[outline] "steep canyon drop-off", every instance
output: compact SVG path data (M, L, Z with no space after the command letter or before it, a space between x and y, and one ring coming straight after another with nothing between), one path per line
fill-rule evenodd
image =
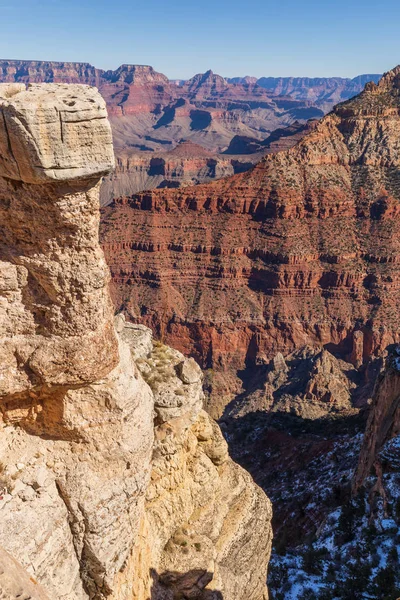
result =
M293 148L266 157L250 171L209 184L178 190L156 190L118 199L103 211L102 242L113 279L113 294L116 305L129 316L151 326L172 345L193 356L205 367L224 372L225 388L229 387L227 376L269 359L279 351L286 354L303 345L324 346L359 366L398 338L398 304L394 295L399 285L400 113L400 70L398 66L382 78L378 85L370 82L360 95L338 106L324 118Z
M0 597L14 600L22 598L72 600L171 600L177 597L227 600L267 598L266 574L271 546L271 503L249 475L231 460L219 428L203 410L202 373L195 361L164 345L153 343L151 331L140 325L126 324L121 316L115 319L108 288L109 274L98 239L100 178L111 171L114 161L111 132L104 101L95 89L80 85L0 85L0 234Z

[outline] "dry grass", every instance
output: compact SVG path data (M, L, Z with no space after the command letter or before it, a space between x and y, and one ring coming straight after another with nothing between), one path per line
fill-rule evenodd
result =
M4 463L0 461L0 495L3 495L8 493L13 490L14 486L14 483L13 478L6 473L6 467ZM14 479L16 478L15 476Z

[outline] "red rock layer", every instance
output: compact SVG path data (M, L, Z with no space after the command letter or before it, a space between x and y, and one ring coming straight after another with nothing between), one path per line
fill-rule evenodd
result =
M339 102L346 100L361 92L367 82L371 81L378 82L381 76L376 74L360 75L352 79L338 77L324 78L292 77L281 78L279 77L263 77L257 80L258 85L265 88L271 93L275 95L285 95L300 100L308 100L313 102L327 111Z
M24 83L83 83L89 85L98 87L104 72L100 69L97 69L88 63L64 62L38 61L10 60L0 60L0 82L9 83L17 82Z
M121 151L117 158L115 171L103 181L101 189L101 203L103 207L112 201L114 196L138 193L138 192L155 188L176 188L210 181L248 170L259 160L262 154L250 156L231 156L214 154L195 144L188 141L179 144L172 151L159 153Z
M113 295L118 308L152 326L174 346L193 355L205 366L234 372L281 351L285 354L304 344L323 345L351 358L357 365L398 338L400 268L400 67L383 77L379 85L370 84L360 96L338 107L290 150L267 156L251 171L209 184L178 190L159 190L120 199L103 211L103 245L113 278Z

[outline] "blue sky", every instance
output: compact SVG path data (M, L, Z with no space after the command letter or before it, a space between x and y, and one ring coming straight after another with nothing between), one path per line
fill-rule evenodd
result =
M353 76L363 73L378 73L390 69L400 62L400 0L394 0L294 0L198 0L107 0L0 0L0 58L30 59L89 62L100 68L115 68L123 63L150 64L171 78L186 78L210 68L224 76L253 75L258 76Z

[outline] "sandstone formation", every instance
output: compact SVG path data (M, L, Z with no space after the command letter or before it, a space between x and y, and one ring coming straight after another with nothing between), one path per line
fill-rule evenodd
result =
M213 183L180 190L159 190L118 199L104 211L102 231L103 245L113 278L113 295L117 307L156 330L170 344L197 359L203 367L211 368L216 397L229 397L235 386L230 374L270 359L279 351L285 355L302 346L323 347L358 366L398 339L398 311L393 296L398 284L399 220L400 67L384 76L378 85L371 83L360 96L338 106L291 149L267 156L250 171Z
M264 88L275 95L283 95L288 96L294 99L311 101L321 108L326 112L330 110L338 103L348 99L361 92L366 84L371 81L377 83L382 75L374 74L366 74L360 75L352 79L339 77L323 78L293 77L262 77L257 80L258 85Z
M356 383L361 384L362 379L352 365L334 357L330 352L309 347L305 347L285 357L280 352L264 367L260 367L256 370L251 382L251 386L240 396L232 402L224 413L224 418L239 418L249 413L259 411L288 414L307 420L315 420L331 415L353 414L357 412Z
M235 135L248 137L262 143L266 133L297 118L304 119L323 115L322 111L315 108L308 102L280 98L275 100L266 90L252 82L233 85L210 71L203 75L198 75L178 87L164 75L145 65L122 65L114 71L103 71L85 63L57 63L53 62L0 60L0 83L81 83L97 86L106 102L113 130L114 144L117 156L117 170L104 183L101 194L101 204L106 204L115 197L157 187L176 187L181 184L206 182L249 169L262 155L256 156L250 161L240 156L230 159L215 155L226 149ZM189 161L182 162L174 152L181 139L193 144ZM209 158L204 157L205 147L211 153Z
M42 86L32 84L26 92L23 85L3 84L0 88L0 187L2 202L0 207L2 276L2 334L3 338L1 396L5 397L20 393L28 394L45 385L83 383L99 379L117 364L117 344L113 329L107 288L109 277L103 255L97 244L98 228L98 182L101 176L109 172L114 164L111 136L105 105L93 88L56 85ZM30 300L26 298L26 288L32 289Z
M117 148L128 148L146 146L152 150L161 151L167 142L177 143L182 138L188 139L214 150L220 150L228 145L232 136L239 133L265 138L265 132L290 123L297 118L304 119L323 115L321 111L308 102L282 97L274 97L265 89L253 82L233 84L211 71L198 75L178 87L164 75L155 71L152 67L140 65L122 65L114 71L104 71L83 63L58 63L34 61L21 61L1 60L0 65L0 82L13 83L36 83L43 82L88 84L97 86L106 101L114 132L114 140Z
M40 585L23 569L21 565L14 560L7 552L0 548L0 597L4 600L49 600L48 596Z
M353 481L353 489L356 493L361 486L365 485L371 474L378 477L377 489L385 495L382 477L383 465L385 464L397 470L399 453L400 415L400 359L399 348L395 347L389 354L386 361L386 367L377 379L375 391L357 468Z
M57 84L28 86L9 84L0 87L0 312L1 334L0 367L0 597L75 600L164 600L178 597L229 600L266 598L266 573L271 545L271 504L249 475L230 460L219 427L202 411L202 374L196 363L173 350L152 343L151 332L140 325L126 324L121 316L114 321L108 289L109 275L98 240L99 210L99 179L111 171L114 163L111 135L104 102L96 90L86 86Z
M316 125L317 121L311 120L304 124L296 121L290 126L276 129L264 140L259 140L255 138L250 138L243 136L237 135L233 137L225 154L250 154L259 153L266 154L288 149L295 145L304 135L310 131L312 127Z
M117 196L133 194L144 190L156 188L174 188L206 182L245 171L251 167L262 156L261 152L255 156L238 156L232 157L213 153L200 146L189 141L182 141L172 151L159 152L131 152L127 150L121 150L118 154L115 171L104 179L101 188L101 202L103 206L108 204Z
M137 361L140 372L153 390L155 413L155 441L150 485L146 494L146 509L142 526L143 536L137 550L140 567L143 577L138 579L134 597L143 598L163 598L172 600L177 597L217 599L222 598L247 598L256 600L266 598L265 571L271 548L270 506L262 491L254 485L249 475L229 458L226 443L217 425L202 408L202 372L193 359L185 360L183 355L159 342L148 353L148 342L152 337L149 329L133 325L135 332L133 339L131 326L126 324L122 334L134 350L137 346L139 337L144 350Z
M337 78L327 79L305 79L235 78L228 80L210 71L177 84L149 66L124 64L115 70L104 71L85 63L62 63L43 61L0 60L0 83L79 83L97 86L106 102L113 129L114 142L117 155L117 169L115 175L106 179L101 198L105 204L112 198L160 186L166 180L166 187L177 187L178 183L203 183L249 169L262 155L254 156L252 161L245 160L240 155L229 163L222 158L213 158L217 163L206 164L198 150L191 158L197 159L190 169L175 164L175 156L166 155L184 138L217 154L228 149L228 153L238 155L254 152L276 151L290 146L299 139L296 132L290 132L290 125L298 119L304 124L307 119L320 117L336 103L360 92L366 80L377 80L377 76L361 76L353 80ZM159 159L166 162L166 175L162 179L160 171L154 174L153 159L161 170ZM278 134L279 142L265 135L289 126L286 133ZM281 143L288 134L294 138Z
M64 62L40 61L8 60L0 60L0 82L5 83L12 83L16 82L28 84L31 83L70 83L77 84L81 83L94 86L98 85L103 73L103 71L94 67L88 63Z
M1 240L1 321L2 325L1 380L1 434L2 487L0 544L44 586L50 596L68 600L84 598L122 598L118 575L128 559L138 531L149 474L153 435L151 391L136 374L129 350L117 341L108 291L109 274L98 241L98 206L99 178L114 166L111 133L104 102L93 88L52 84L47 86L33 85L26 90L10 85L1 88Z
M0 82L13 83L81 83L97 86L106 101L114 133L114 140L117 150L133 148L139 150L144 146L151 150L162 151L169 142L175 144L183 137L217 152L226 147L233 136L239 133L261 138L277 127L290 124L297 118L304 120L324 114L310 102L282 97L275 97L262 87L253 82L232 84L212 71L197 75L179 87L164 75L155 71L151 66L139 65L122 65L114 71L103 71L85 63L55 63L49 62L0 60Z

